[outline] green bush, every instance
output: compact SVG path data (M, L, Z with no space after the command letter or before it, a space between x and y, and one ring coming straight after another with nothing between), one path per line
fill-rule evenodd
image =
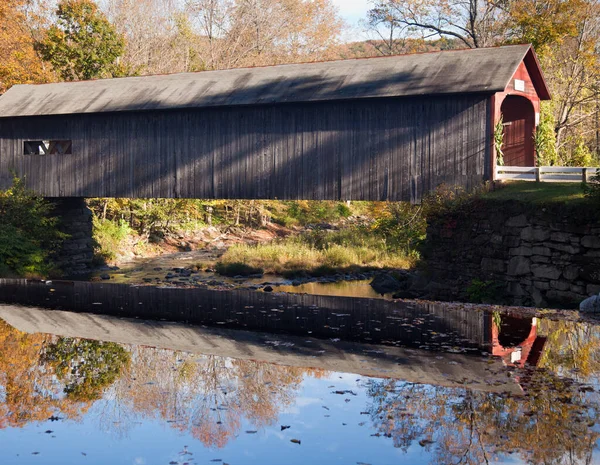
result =
M588 183L583 184L583 188L585 196L591 200L597 202L600 206L600 175L592 177Z
M12 187L5 191L0 191L0 275L7 276L42 277L56 271L52 257L67 236L58 230L58 219L52 216L53 204L27 190L22 180L15 178Z
M551 102L541 102L541 108L540 121L534 135L534 141L537 160L537 166L552 166L560 164L556 145L556 134L555 130L556 124L553 107Z
M123 220L115 221L100 219L94 216L93 221L93 230L94 238L98 245L98 249L96 251L96 255L105 260L114 260L118 251L121 247L122 242L132 234L132 230L127 222Z
M469 302L485 304L501 304L505 303L506 298L504 286L501 282L491 281L483 281L475 278L471 283L466 290Z
M333 222L352 215L352 211L345 203L329 201L293 201L284 203L284 208L279 212L274 212L273 217L274 221L281 224L298 224L302 225L327 222Z

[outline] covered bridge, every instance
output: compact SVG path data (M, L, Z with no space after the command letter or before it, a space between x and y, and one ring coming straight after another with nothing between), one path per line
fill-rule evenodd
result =
M502 47L267 67L13 87L0 98L0 188L9 187L13 173L26 179L27 186L46 197L214 198L401 200L416 201L441 183L471 187L494 176L493 131L502 112L506 126L505 155L507 164L530 165L534 160L532 136L539 113L539 101L550 97L533 50L528 44Z

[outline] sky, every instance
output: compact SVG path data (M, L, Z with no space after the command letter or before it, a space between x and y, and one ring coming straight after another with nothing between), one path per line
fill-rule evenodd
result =
M368 0L333 0L333 2L339 9L341 16L350 24L354 26L357 25L358 21L366 18L366 14L369 8Z

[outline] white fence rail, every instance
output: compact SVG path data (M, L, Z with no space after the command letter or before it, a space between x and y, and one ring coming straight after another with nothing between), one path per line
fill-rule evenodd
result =
M499 166L498 166L496 168L496 180L516 180L546 182L588 182L591 177L600 174L600 168L582 167L558 167L554 166L550 167L546 166L538 167Z

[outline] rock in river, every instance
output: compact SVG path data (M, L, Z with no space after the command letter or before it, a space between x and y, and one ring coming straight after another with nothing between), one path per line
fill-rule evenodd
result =
M599 295L593 296L581 302L580 307L580 311L586 313L600 313L600 293Z
M399 290L403 287L401 282L397 279L391 275L386 273L377 274L370 284L373 289L377 292L383 295L384 294L394 292Z

